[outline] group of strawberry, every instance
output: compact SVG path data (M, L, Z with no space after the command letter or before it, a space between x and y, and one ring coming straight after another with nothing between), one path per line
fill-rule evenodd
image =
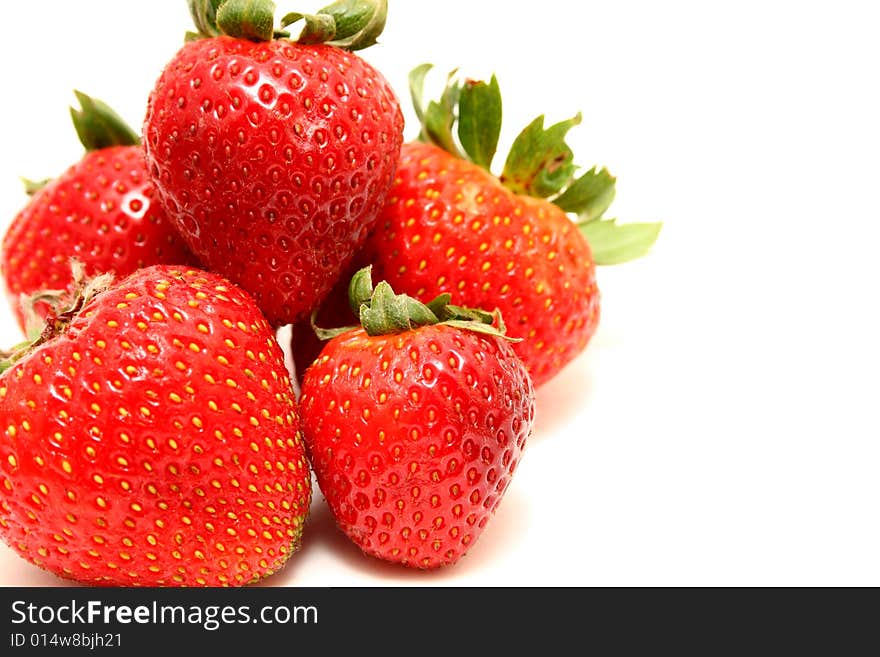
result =
M274 4L267 0L189 0L197 30L165 69L149 99L142 142L105 104L81 94L73 122L88 154L59 178L30 186L33 198L12 224L2 243L2 274L28 340L0 357L0 536L26 559L63 577L104 585L232 585L248 583L276 571L298 547L311 500L311 467L339 526L366 553L413 567L432 568L457 561L476 540L506 491L534 422L534 391L586 347L600 312L594 265L620 262L644 254L657 237L658 224L619 224L602 218L614 195L614 179L602 168L578 176L564 136L580 117L545 128L541 117L519 134L499 178L490 172L502 121L498 83L450 79L440 101L423 102L424 65L411 73L412 94L421 128L419 141L402 145L403 119L395 94L380 73L352 52L373 44L385 25L385 0L341 0L313 15L288 14L280 28L304 22L298 39L275 29ZM274 329L293 323L292 351L303 391L298 401Z

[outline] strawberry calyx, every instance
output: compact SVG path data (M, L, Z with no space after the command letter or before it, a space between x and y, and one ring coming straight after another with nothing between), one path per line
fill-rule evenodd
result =
M135 146L141 143L139 136L109 105L75 89L74 94L79 102L81 108L69 107L71 117L80 142L88 152L99 150L114 146ZM35 180L22 177L21 181L28 196L33 196L51 182L51 178Z
M33 196L53 180L49 178L38 180L34 180L23 177L20 178L25 191L28 196Z
M294 12L284 15L280 21L281 30L274 29L276 5L272 0L189 0L190 12L198 32L187 34L187 40L215 37L222 35L258 41L267 41L277 38L289 38L291 34L284 29L302 20L304 25L296 41L305 44L325 43L351 51L363 49L375 44L385 26L387 15L387 0L339 0L313 14Z
M12 366L32 349L37 339L33 340L29 339L16 345L8 350L0 350L0 374L2 374Z
M135 146L141 143L138 135L116 112L105 103L77 90L73 91L82 108L70 107L70 114L80 141L87 151L93 151L114 146Z
M104 274L90 278L86 277L84 263L73 257L70 263L73 279L70 290L47 290L28 296L23 296L22 303L26 326L27 339L8 350L0 350L0 375L39 346L66 332L68 327L89 302L112 285L114 278L113 274ZM38 304L48 304L49 312L45 320L39 317L36 309Z
M312 327L319 339L328 340L361 327L371 336L385 335L406 332L424 326L443 325L499 337L514 343L522 340L506 336L506 328L499 310L490 313L480 309L465 308L451 304L451 295L445 292L426 304L404 294L396 294L390 285L384 280L373 286L371 273L372 267L368 266L355 273L349 285L349 303L353 311L360 318L360 326L352 326L330 329L321 328L315 325L316 312L312 316Z
M566 142L568 132L583 121L581 113L546 128L544 115L538 117L522 130L513 143L498 181L515 194L547 199L567 213L578 215L578 228L590 244L595 264L610 265L629 261L647 254L659 236L662 223L636 223L618 224L616 220L603 218L616 196L616 178L604 168L594 167L579 175L573 152ZM472 162L490 173L501 131L502 119L502 98L497 80L494 74L489 82L459 79L457 69L448 74L445 88L439 100L424 102L425 80L433 65L422 64L411 71L409 78L410 91L417 117L421 124L420 140L437 146L456 157Z

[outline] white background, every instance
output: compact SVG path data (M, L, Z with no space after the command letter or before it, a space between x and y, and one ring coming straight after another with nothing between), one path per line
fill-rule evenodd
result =
M585 122L570 135L579 164L605 163L620 180L614 214L624 220L666 222L654 254L639 262L600 271L604 321L588 352L539 392L537 426L520 469L496 517L468 555L456 566L434 573L411 572L363 557L335 529L319 494L302 549L270 585L880 585L880 431L878 427L878 265L880 153L879 41L869 2L636 2L392 0L386 33L364 56L384 71L408 107L406 72L419 62L434 61L443 72L458 65L473 78L497 71L505 97L504 147L533 116L544 112L555 122L582 110ZM5 2L0 113L0 227L4 227L25 201L17 177L56 175L82 154L66 114L74 86L109 102L137 126L150 88L190 24L184 1ZM53 585L61 583L0 546L0 585ZM0 315L0 337L5 344L19 340L10 315ZM279 0L279 12L316 9L319 2Z

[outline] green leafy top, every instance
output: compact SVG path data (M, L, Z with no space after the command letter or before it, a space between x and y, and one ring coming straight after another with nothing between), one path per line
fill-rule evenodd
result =
M274 38L287 38L291 35L283 29L299 21L304 21L304 26L297 40L301 43L327 43L353 52L373 45L384 29L387 15L387 0L339 0L313 14L307 14L295 12L286 14L280 21L281 30L275 30L274 26L276 5L272 0L188 0L190 10L197 32L187 34L187 40L224 35L257 41L268 41Z
M406 332L422 326L444 325L503 338L514 343L521 340L506 336L506 329L499 310L492 313L481 310L461 307L450 304L451 294L443 293L425 305L406 294L397 295L386 281L381 281L374 287L372 281L371 266L358 271L353 277L349 285L349 301L352 311L359 317L361 325L368 335L374 336ZM354 326L331 329L325 329L315 326L315 313L311 321L316 335L324 341L359 328Z
M615 197L616 179L604 168L594 167L579 175L572 150L565 141L570 129L582 122L581 113L546 128L544 115L537 117L516 137L498 180L513 193L548 199L566 212L578 215L578 226L590 244L595 262L601 265L622 263L645 255L658 238L662 223L640 223L618 224L616 220L603 218ZM501 132L502 120L502 99L496 76L488 82L459 78L455 69L448 75L446 86L439 100L425 102L424 85L432 64L422 64L411 71L409 78L411 96L421 125L420 140L436 145L457 157L468 160L490 172Z

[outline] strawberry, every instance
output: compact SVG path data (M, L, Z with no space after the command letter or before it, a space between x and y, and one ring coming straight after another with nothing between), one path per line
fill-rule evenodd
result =
M22 312L20 298L48 289L68 289L72 283L69 260L73 256L85 264L87 273L92 276L107 272L125 276L140 268L155 264L184 265L194 261L162 209L153 201L154 189L146 170L143 151L136 134L107 105L80 92L75 93L83 109L71 109L74 126L87 152L82 159L54 180L28 185L32 198L14 220L3 238L0 263L7 292L22 328L26 329L27 319ZM42 303L34 307L44 317L49 307Z
M191 3L200 34L181 49L164 70L150 97L144 130L149 167L163 205L203 264L235 281L252 294L271 323L279 326L307 316L329 291L367 235L384 202L396 167L402 140L403 117L396 96L382 75L352 51L373 44L385 24L386 0L339 1L315 15L289 14L282 21L283 28L301 18L307 22L298 42L273 37L274 4L266 0L206 0Z
M501 128L501 98L496 78L485 82L451 80L440 101L422 106L422 85L430 66L424 65L411 73L413 97L422 126L421 142L405 144L387 205L366 246L366 260L374 264L376 276L387 280L395 289L425 300L447 291L468 307L498 307L509 323L509 335L525 339L513 346L528 368L537 386L547 381L586 347L598 324L600 304L594 265L622 262L644 254L657 238L660 224L623 224L601 218L614 197L615 179L604 169L592 168L576 179L573 155L564 139L569 129L580 122L580 115L545 129L543 116L532 122L514 142L500 178L490 171ZM572 222L567 213L580 214L580 223Z
M216 274L155 266L134 273L118 285L93 296L94 283L69 311L52 317L38 342L8 356L0 369L0 499L0 536L26 559L60 576L98 585L241 585L277 571L297 548L310 500L310 475L300 434L298 413L280 349L269 326L249 296Z
M535 395L528 372L503 335L503 324L493 328L493 315L449 305L449 294L424 305L405 295L397 296L385 281L372 288L368 269L363 270L351 281L352 303L359 308L362 327L324 333L324 337L334 336L304 376L301 401L304 434L319 485L341 530L368 555L417 568L434 568L456 562L474 544L498 506L508 486L533 425Z

